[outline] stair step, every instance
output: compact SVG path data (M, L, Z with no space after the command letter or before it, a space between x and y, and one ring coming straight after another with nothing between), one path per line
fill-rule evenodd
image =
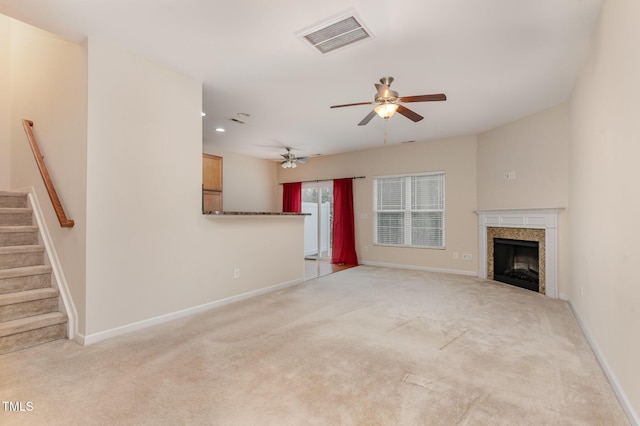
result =
M0 226L27 226L33 224L32 213L32 209L28 208L0 208Z
M0 294L0 307L7 305L37 300L47 298L57 297L59 293L57 289L50 287L38 289L16 292L12 293Z
M0 207L25 208L27 207L27 193L19 192L14 192L0 191Z
M0 294L11 293L39 288L50 287L51 283L51 276L52 270L51 266L41 265L39 266L33 266L17 268L4 269L0 269Z
M33 220L33 210L28 206L28 193L0 191L0 355L67 337L67 316L59 311L59 291L51 286L52 267L44 265L45 247L39 244L39 231Z
M57 289L49 287L47 288L30 290L12 293L0 294L0 321L6 321L58 311L59 307L58 298L59 293Z
M55 312L9 321L0 323L0 337L4 337L15 334L40 328L62 323L66 323L67 319L65 314L59 312Z
M66 337L67 333L67 316L59 312L51 313L28 317L0 323L0 354L3 354L23 349Z
M24 245L22 246L10 246L0 247L0 269L16 268L29 266L44 265L44 246L40 245Z
M38 244L38 226L0 226L0 247L8 246L29 245L34 245Z

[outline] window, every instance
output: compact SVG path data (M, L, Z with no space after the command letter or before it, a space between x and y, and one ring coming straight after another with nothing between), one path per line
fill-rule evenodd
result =
M438 248L445 248L445 172L437 172L412 175L380 177L374 178L374 244L400 246Z

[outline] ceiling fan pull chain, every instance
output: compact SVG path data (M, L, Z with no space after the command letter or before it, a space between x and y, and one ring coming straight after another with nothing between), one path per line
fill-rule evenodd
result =
M385 118L385 135L384 142L386 145L387 141L387 137L389 136L388 123L388 118Z

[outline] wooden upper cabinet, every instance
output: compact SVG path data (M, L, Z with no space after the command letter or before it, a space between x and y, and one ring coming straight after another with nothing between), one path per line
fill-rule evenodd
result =
M223 187L222 176L222 157L208 154L203 154L202 172L204 177L202 178L203 184L203 205L202 207L204 212L215 211L222 211L222 191Z
M203 154L203 163L202 167L203 173L203 188L206 190L222 191L222 157L207 154Z

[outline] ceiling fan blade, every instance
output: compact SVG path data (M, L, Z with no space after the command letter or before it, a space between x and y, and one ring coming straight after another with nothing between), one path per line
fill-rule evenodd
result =
M358 123L358 126L362 126L368 124L368 123L376 114L375 110L372 110L369 114L362 119L360 123Z
M416 102L439 101L444 101L447 99L445 94L431 94L429 95L423 95L413 96L401 97L398 101L405 103Z
M415 122L417 122L423 119L424 117L405 107L401 105L398 106L397 112L403 115L411 120Z
M293 161L295 161L301 164L307 164L309 157L298 157Z
M345 104L339 105L335 105L329 107L331 108L336 108L353 106L364 105L369 105L375 103L373 102L361 102L357 103Z

